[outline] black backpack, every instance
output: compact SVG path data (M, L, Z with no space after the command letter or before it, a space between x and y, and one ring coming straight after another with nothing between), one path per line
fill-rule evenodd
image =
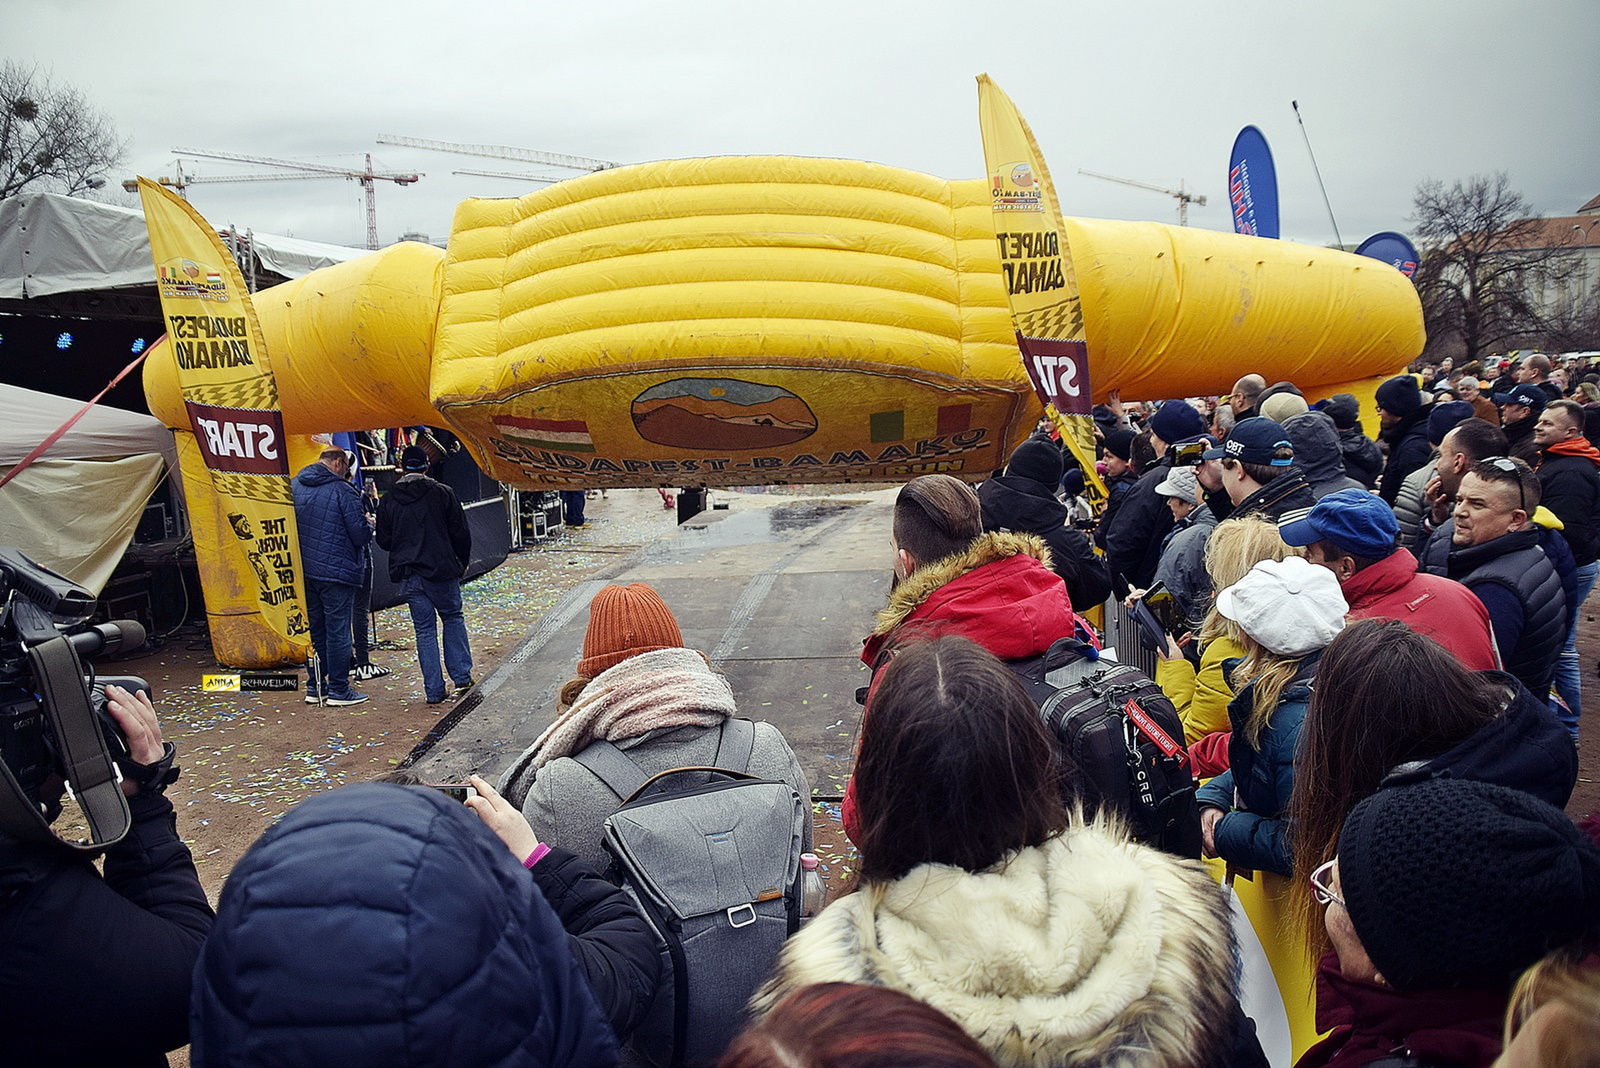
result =
M1081 804L1087 816L1105 808L1117 814L1129 827L1135 839L1186 859L1201 857L1201 835L1195 781L1184 744L1183 726L1174 706L1153 680L1133 666L1099 658L1099 651L1076 638L1064 638L1054 643L1043 656L1007 663L1028 688L1057 744L1067 773L1063 775L1063 789L1068 805Z

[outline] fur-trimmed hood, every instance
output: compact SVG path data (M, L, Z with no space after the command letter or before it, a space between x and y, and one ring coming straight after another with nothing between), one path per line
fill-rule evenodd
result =
M1217 885L1198 865L1128 841L1105 824L1074 821L1063 834L1037 847L1023 849L992 870L976 874L941 864L922 865L891 884L870 886L835 901L787 943L775 976L757 994L751 1008L762 1014L788 992L813 982L842 981L885 986L920 998L953 1018L1006 1068L1071 1068L1092 1065L1116 1068L1210 1065L1230 1045L1235 1001L1231 929L1227 906Z
M1001 531L981 533L965 550L919 568L894 589L885 608L878 612L873 634L867 641L862 660L874 667L880 651L896 628L913 622L964 635L1005 661L1043 654L1055 640L1073 634L1075 619L1064 582L1051 568L1051 555L1044 541L1036 535Z

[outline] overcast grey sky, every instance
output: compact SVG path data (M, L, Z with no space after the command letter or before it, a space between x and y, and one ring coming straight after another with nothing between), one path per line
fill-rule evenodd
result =
M379 133L510 145L625 162L721 154L785 154L866 159L954 178L983 175L974 76L986 70L1013 97L1036 132L1067 214L1176 222L1172 199L1078 175L1079 167L1207 194L1208 207L1191 209L1190 224L1227 231L1227 153L1242 124L1264 130L1278 163L1283 237L1325 244L1333 235L1290 102L1298 98L1344 240L1352 243L1379 229L1404 229L1416 182L1504 169L1540 214L1567 214L1600 190L1600 4L1592 0L1338 0L1332 3L1104 0L1100 2L754 2L424 3L417 0L134 5L100 0L0 0L5 34L0 56L32 62L77 85L133 140L126 175L167 173L177 145L357 166L367 150L382 167L426 172L416 186L378 186L378 230L384 244L413 229L443 239L456 203L469 195L516 196L528 188L503 180L451 176L452 168L532 169L374 144ZM194 186L190 199L211 222L362 246L366 229L359 185L337 180ZM248 165L195 161L198 174L240 174Z

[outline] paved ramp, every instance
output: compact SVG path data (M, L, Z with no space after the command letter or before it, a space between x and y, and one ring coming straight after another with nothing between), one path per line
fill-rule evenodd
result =
M552 721L559 686L574 674L588 620L588 601L606 583L645 582L656 589L676 615L688 646L704 651L728 677L743 715L777 724L798 754L819 799L842 795L860 713L853 694L868 678L859 660L860 642L886 599L890 583L889 540L893 490L823 499L761 499L738 511L705 513L579 586L537 621L529 635L406 758L432 781L458 781L471 771L493 778Z

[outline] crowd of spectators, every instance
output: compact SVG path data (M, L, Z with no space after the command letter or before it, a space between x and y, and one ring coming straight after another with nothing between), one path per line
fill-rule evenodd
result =
M860 857L849 891L798 924L734 1004L667 933L692 904L624 877L676 839L635 846L615 826L626 801L605 761L647 782L722 767L742 743L730 780L777 783L809 803L807 776L778 726L746 721L730 682L686 642L672 610L649 585L607 586L594 596L577 670L538 718L548 724L493 784L474 775L466 804L403 773L305 800L258 840L227 879L213 920L158 778L129 778L136 832L108 853L103 873L57 844L0 838L0 1022L17 1063L154 1063L187 1040L193 1064L666 1065L683 1059L647 1022L667 1003L682 1021L709 1011L737 1016L743 1031L704 1062L727 1065L1257 1066L1267 1061L1240 997L1239 942L1220 871L1246 872L1291 904L1291 938L1315 961L1318 1040L1298 1065L1487 1068L1490 1064L1591 1063L1600 1044L1600 822L1569 819L1583 691L1574 637L1600 551L1599 377L1535 354L1509 366L1432 366L1378 384L1366 410L1353 392L1319 398L1246 374L1228 396L1107 405L1094 413L1105 500L1095 523L1072 505L1086 477L1046 426L977 488L947 475L920 476L897 491L885 560L896 580L876 620L860 619L870 680L841 820ZM1066 643L1091 660L1101 655L1100 611L1134 610L1162 589L1172 596L1155 681L1178 714L1180 762L1194 773L1196 835L1216 868L1133 838L1116 810L1083 804L1091 754L1065 749L1025 675ZM352 700L340 627L353 573L328 571L314 619L326 665L314 681L330 699ZM303 488L355 548L370 536L331 455ZM689 828L719 893L750 869L734 826ZM116 690L109 711L138 738L135 769L165 752L149 696ZM428 582L449 586L464 563L443 507L428 556L445 560ZM418 593L446 622L445 667L461 689L471 660L451 643L446 591ZM725 912L730 929L754 923L755 906L795 889L760 885ZM811 851L810 807L788 860Z

